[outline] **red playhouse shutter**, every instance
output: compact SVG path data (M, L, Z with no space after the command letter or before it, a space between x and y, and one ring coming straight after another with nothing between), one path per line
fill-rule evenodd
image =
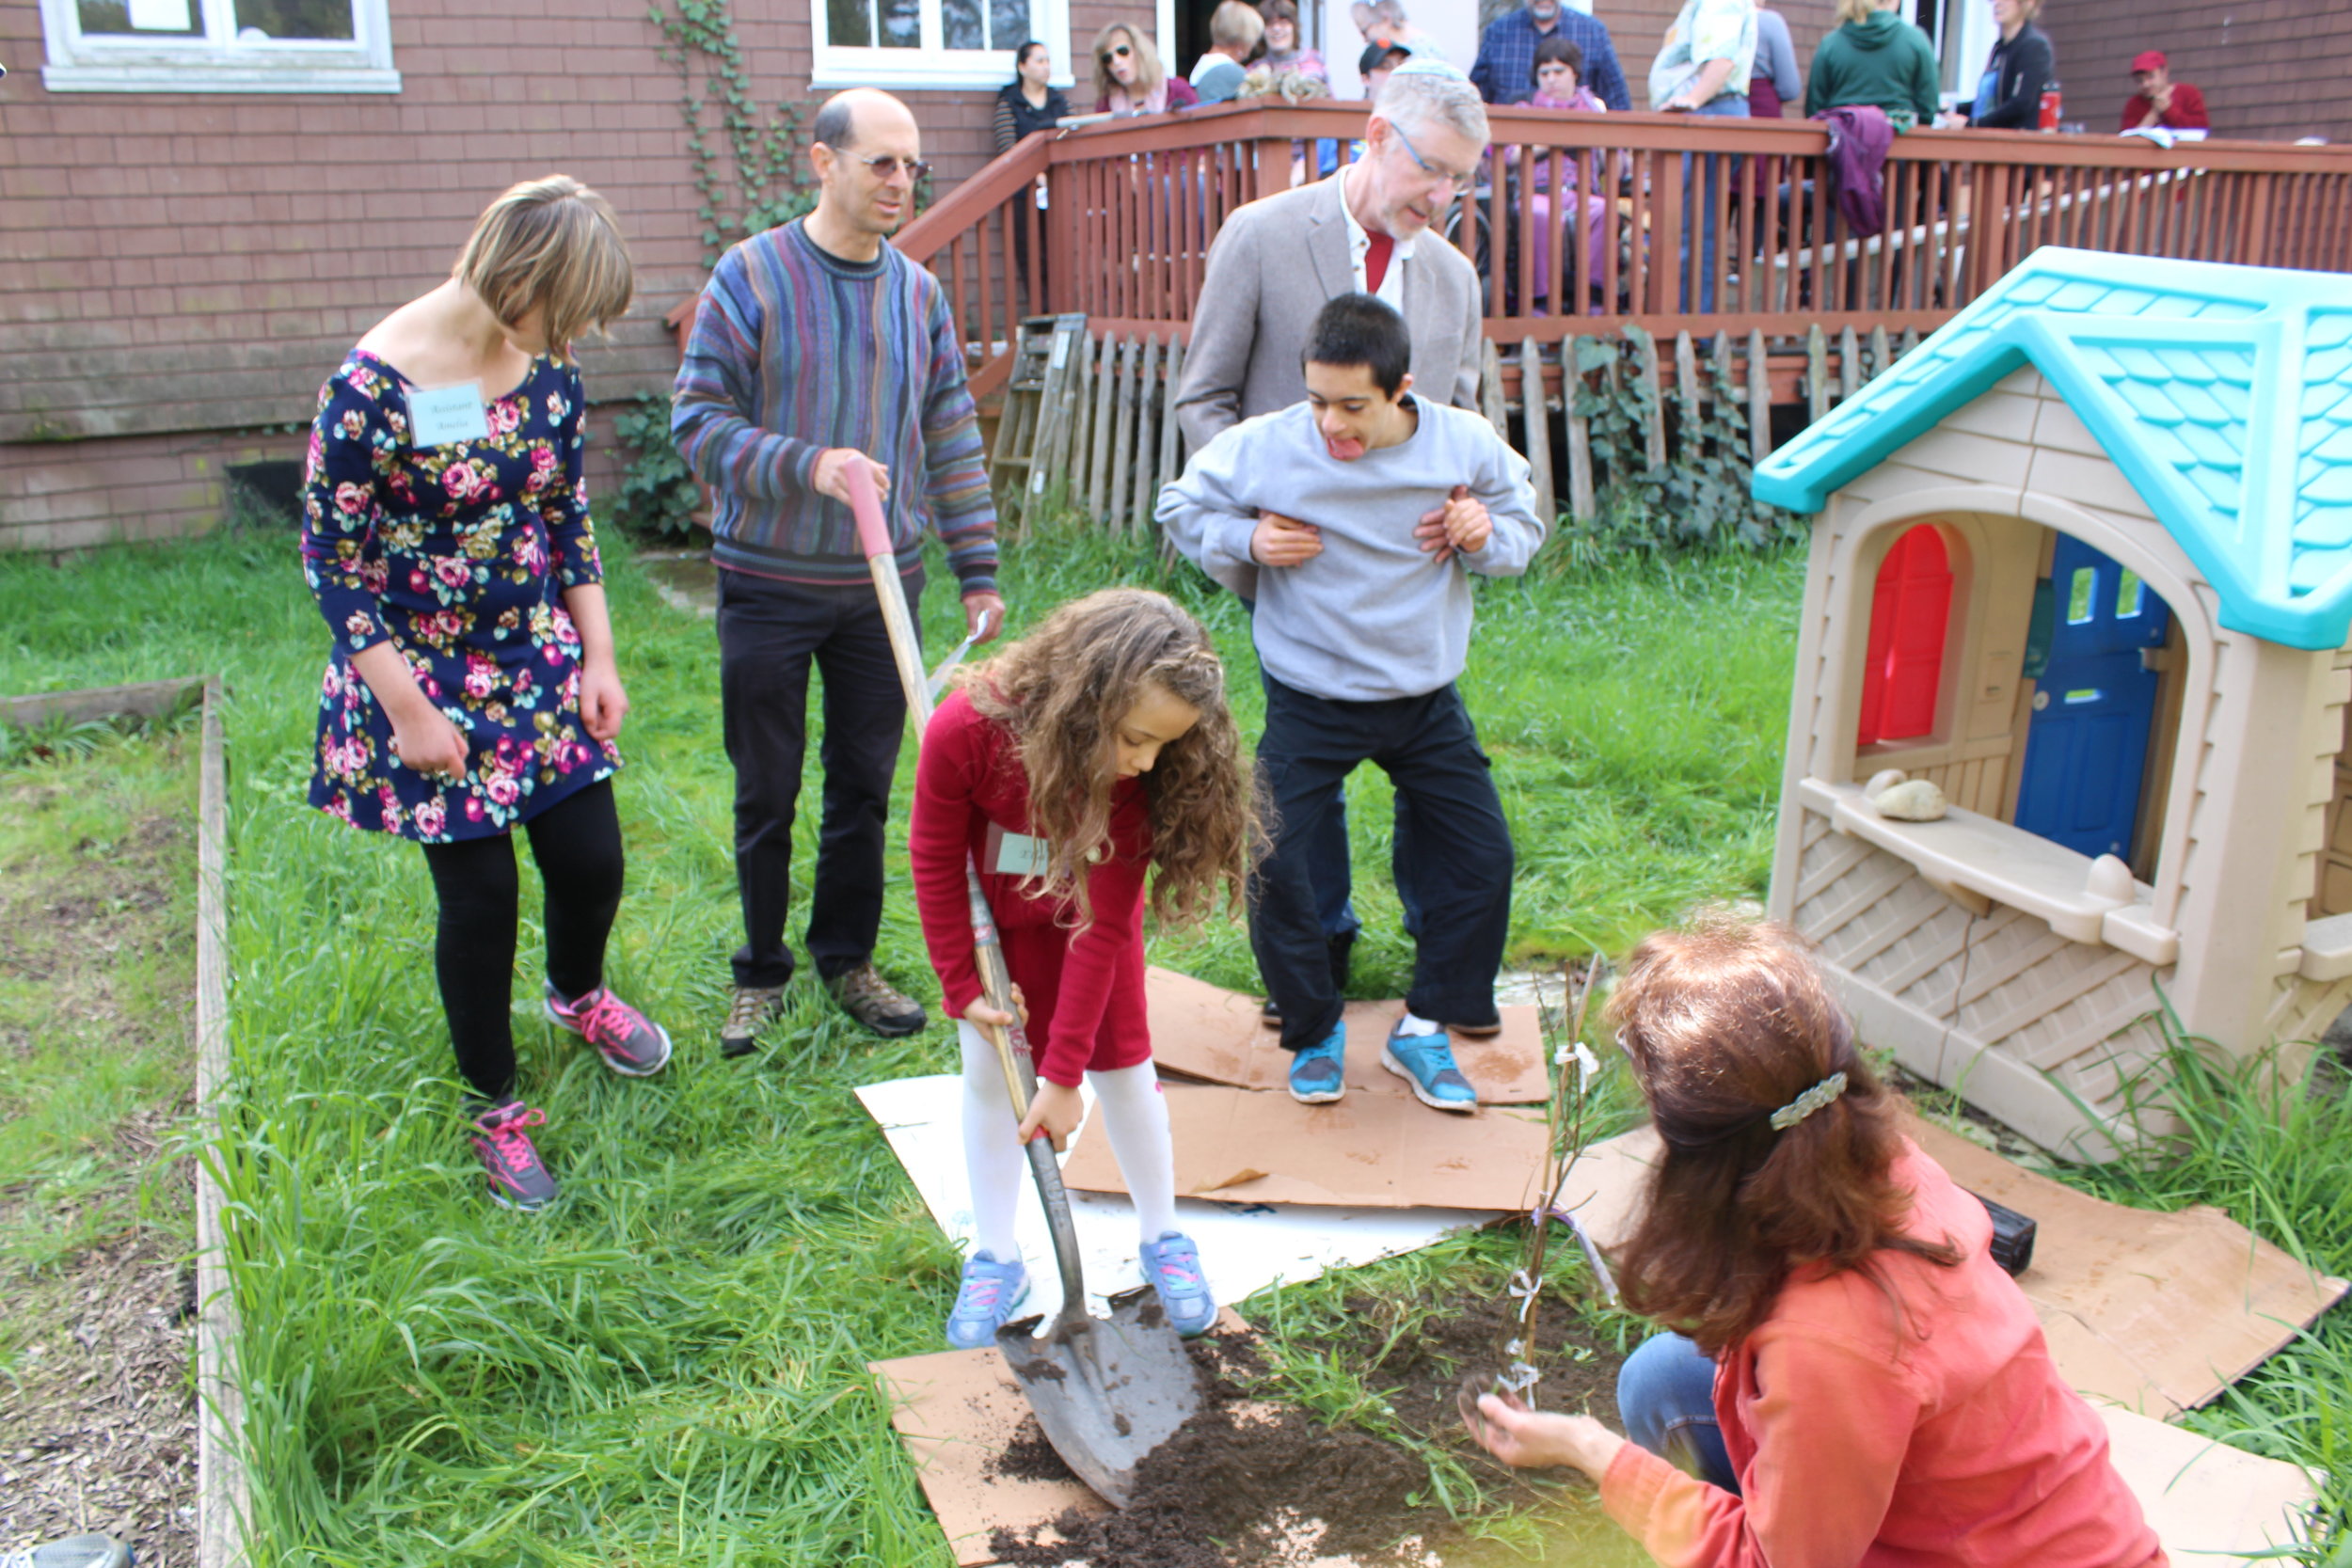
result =
M1923 524L1909 529L1888 552L1876 577L1864 674L1858 745L1918 737L1933 731L1953 580L1944 542L1934 526Z

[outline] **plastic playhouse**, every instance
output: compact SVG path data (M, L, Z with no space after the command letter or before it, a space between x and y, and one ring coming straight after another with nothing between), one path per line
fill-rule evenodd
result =
M2352 767L2345 728L2352 659L2352 277L2044 248L1756 472L1758 498L1818 516L1812 539L1769 910L1816 942L1866 1039L2054 1149L2096 1160L2116 1151L2134 1072L2163 1048L2156 1012L2168 1001L2185 1029L2239 1055L2320 1035L2352 997ZM1890 784L1932 782L1951 809L1932 821L1883 815L1875 803Z

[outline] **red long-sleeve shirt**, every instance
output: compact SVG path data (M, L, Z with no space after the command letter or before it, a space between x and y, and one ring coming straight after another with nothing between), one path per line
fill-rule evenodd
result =
M977 712L960 690L942 703L926 730L920 752L910 834L910 853L919 915L946 1012L959 1018L982 993L975 959L965 875L967 855L978 866L1011 977L1024 992L1041 1077L1074 1088L1087 1071L1130 1067L1150 1059L1142 914L1152 832L1140 780L1121 780L1112 787L1111 848L1087 871L1092 923L1073 930L1071 901L1028 896L1021 875L992 871L988 830L1030 834L1029 790L1012 734Z
M1634 1444L1626 1444L1601 1481L1603 1506L1667 1568L2162 1568L2167 1557L2111 1463L2104 1423L2057 1373L2030 1303L1987 1254L1992 1227L1984 1209L1926 1155L1908 1143L1895 1172L1914 1195L1912 1234L1953 1241L1965 1256L1952 1270L1901 1253L1881 1253L1878 1268L1893 1297L1860 1273L1800 1276L1787 1284L1763 1324L1728 1352L1716 1375L1715 1404L1729 1458L1743 1489L1739 1497L1693 1478Z
M2173 83L2169 107L2158 119L2156 123L2171 129L2210 129L2208 110L2200 89L2189 83ZM2150 102L2144 95L2134 94L2123 105L2120 119L2119 132L2128 132L2139 126L2149 111Z

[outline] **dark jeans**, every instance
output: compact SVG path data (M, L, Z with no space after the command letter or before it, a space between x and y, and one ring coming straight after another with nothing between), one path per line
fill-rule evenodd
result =
M1618 1386L1619 1411L1630 1440L1699 1479L1738 1496L1741 1490L1728 1458L1713 1400L1716 1367L1688 1338L1668 1331L1649 1338L1622 1366Z
M1408 880L1419 892L1420 923L1413 984L1406 1000L1411 1011L1438 1022L1477 1025L1496 1021L1493 987L1507 933L1513 850L1486 759L1454 686L1416 697L1373 702L1333 701L1302 692L1266 676L1266 723L1258 752L1274 814L1272 847L1251 879L1251 937L1262 975L1282 1016L1282 1045L1295 1051L1320 1042L1338 1022L1343 1004L1332 983L1327 940L1318 919L1311 861L1351 770L1369 760L1388 772L1414 824L1410 839L1399 838L1399 883Z
M511 832L453 843L421 845L439 903L435 955L437 979L460 1071L480 1096L495 1101L512 1092L516 1075L511 1007L519 909L519 879ZM608 780L581 789L523 823L543 885L548 981L568 1001L600 988L605 946L620 903L624 878L623 848L612 783Z
M719 575L718 616L724 744L736 776L734 848L747 942L732 958L735 983L746 987L779 987L789 981L796 960L785 939L791 887L792 836L806 750L808 677L812 659L823 677L822 808L805 947L820 976L829 979L869 960L878 933L884 891L884 829L907 711L880 605L870 584L834 588L789 583L723 569ZM904 582L911 616L920 597L921 578Z

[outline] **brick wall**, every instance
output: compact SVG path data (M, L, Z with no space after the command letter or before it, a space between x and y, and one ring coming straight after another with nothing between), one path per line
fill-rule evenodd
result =
M2040 22L2053 40L2068 119L2084 121L2092 133L2112 134L2124 102L2133 92L2128 62L2143 49L2166 52L2173 78L2196 84L2205 95L2217 137L2290 141L2315 135L2338 142L2352 140L2352 101L2345 85L2352 76L2352 7L2325 0L2059 0L2046 8Z
M48 93L41 84L42 38L37 0L0 0L0 546L51 547L185 531L219 515L222 466L245 451L284 455L286 426L308 422L320 383L368 325L442 278L484 203L512 182L558 169L584 180L616 204L638 266L638 301L607 343L582 347L591 398L606 402L667 386L675 356L660 314L700 288L703 249L674 71L654 57L660 39L639 0L393 0L390 29L404 89L394 96ZM756 100L811 112L809 0L739 8L738 31ZM943 194L991 156L988 91L910 93ZM1081 45L1115 8L1087 0L1072 8ZM598 442L590 473L610 478L613 457Z

